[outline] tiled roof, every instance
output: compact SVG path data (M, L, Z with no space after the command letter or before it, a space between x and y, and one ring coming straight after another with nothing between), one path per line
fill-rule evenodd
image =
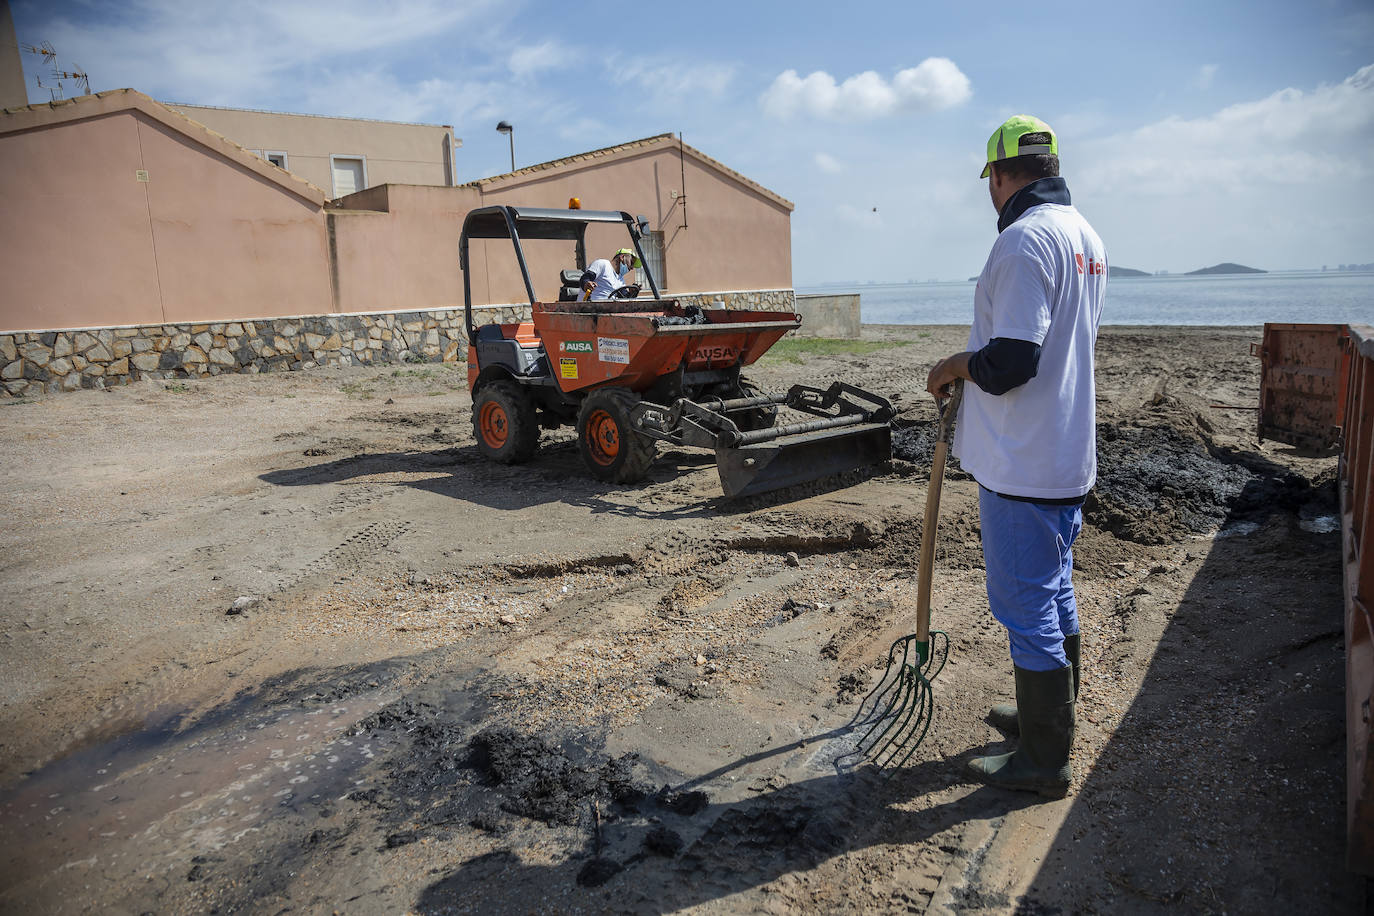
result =
M510 172L465 183L461 187L485 190L495 183L502 183L542 172L559 170L584 165L633 151L669 145L676 149L680 141L671 133L665 133L629 142L586 152L526 167ZM746 186L790 210L795 209L792 202L684 143L680 145L684 152L700 162Z
M193 140L247 167L291 192L321 205L328 199L328 194L316 186L258 156L225 136L133 89L115 89L81 97L6 109L0 119L0 134L40 125L80 119L114 111L136 109Z

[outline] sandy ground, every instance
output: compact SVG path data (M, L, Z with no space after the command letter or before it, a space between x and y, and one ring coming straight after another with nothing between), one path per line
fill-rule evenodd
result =
M889 642L911 629L934 409L921 387L928 366L963 343L965 328L866 327L864 338L894 345L868 354L764 360L751 375L766 389L843 379L890 396L899 407L896 460L853 485L732 505L722 500L710 455L667 449L642 487L604 486L585 476L568 432L548 433L533 463L510 469L483 462L473 447L462 367L426 365L148 384L0 406L0 485L7 510L0 533L0 911L17 913L912 912L1360 912L1365 883L1344 871L1343 655L1333 459L1254 440L1258 329L1106 328L1099 342L1101 476L1075 556L1085 646L1073 795L1050 803L965 782L962 761L1006 741L982 717L1012 686L1004 634L985 608L974 482L953 467L946 479L934 572L935 622L951 640L928 735L903 766L880 771L845 757L857 736L844 728L880 676Z

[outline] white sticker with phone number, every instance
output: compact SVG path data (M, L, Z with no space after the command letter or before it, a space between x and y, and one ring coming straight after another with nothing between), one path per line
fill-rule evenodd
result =
M625 364L629 364L629 344L628 339L605 338L597 337L597 343L598 353L600 361L605 362Z

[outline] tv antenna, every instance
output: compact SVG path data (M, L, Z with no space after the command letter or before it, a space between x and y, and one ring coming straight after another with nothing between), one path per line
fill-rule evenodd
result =
M56 52L51 43L44 41L40 46L20 45L22 51L42 57L43 63L51 68L50 77L56 81L55 85L43 85L41 76L35 78L39 88L48 90L53 101L63 100L65 91L64 80L73 80L80 86L84 95L91 94L88 74L81 70L78 64L74 71L66 71L58 68Z

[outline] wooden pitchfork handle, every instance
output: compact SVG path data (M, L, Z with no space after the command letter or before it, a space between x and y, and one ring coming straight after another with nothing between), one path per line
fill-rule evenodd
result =
M937 397L936 402L940 415L937 439L935 443L924 517L918 572L917 617L916 642L925 645L929 642L933 564L942 484L948 448L949 433L962 396L963 379L956 379L951 385L951 395L944 404Z

